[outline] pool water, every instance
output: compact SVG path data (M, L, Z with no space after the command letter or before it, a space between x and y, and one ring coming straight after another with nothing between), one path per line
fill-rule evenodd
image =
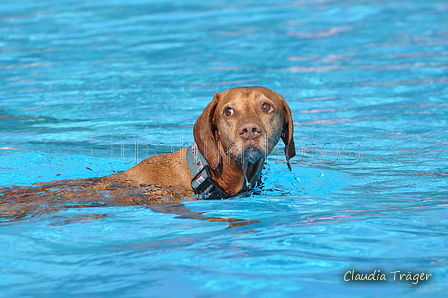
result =
M73 208L38 216L0 220L0 297L416 297L424 294L444 298L448 288L448 3L442 0L376 1L341 0L293 1L163 1L159 0L59 1L6 0L0 3L0 186L29 185L35 182L100 176L127 169L148 156L173 151L192 143L192 125L215 93L237 86L263 85L283 95L293 111L297 156L292 160L293 172L289 172L282 158L280 144L265 168L262 194L217 201L196 201L184 203L193 212L205 212L206 216L239 218L259 222L228 229L228 223L184 219L140 206ZM364 274L385 273L386 281L351 281L351 271ZM432 274L427 281L409 281L390 272Z

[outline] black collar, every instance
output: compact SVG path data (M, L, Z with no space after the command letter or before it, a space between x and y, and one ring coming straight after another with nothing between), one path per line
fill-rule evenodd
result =
M187 148L186 155L188 166L193 177L191 184L195 194L199 195L199 199L223 199L231 197L213 178L211 174L210 168L205 158L200 151L195 141L192 145ZM251 182L245 185L243 189L245 191L249 190L256 186L261 176L261 172L263 168L264 162L261 161L257 166L256 170L252 176L248 177Z
M192 145L187 148L186 155L188 166L193 177L191 184L195 194L199 195L199 199L223 199L231 197L213 178L211 174L210 169L207 163L205 158L199 150L195 141Z

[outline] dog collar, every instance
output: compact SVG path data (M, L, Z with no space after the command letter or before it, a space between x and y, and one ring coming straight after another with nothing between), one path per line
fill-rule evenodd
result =
M195 194L198 194L200 199L223 199L231 197L213 178L211 174L209 166L205 158L200 151L195 141L191 146L188 147L186 153L186 157L189 169L193 177L191 184Z

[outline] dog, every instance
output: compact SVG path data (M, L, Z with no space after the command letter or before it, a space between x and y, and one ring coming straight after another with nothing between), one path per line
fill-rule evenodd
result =
M284 142L286 163L291 171L290 159L295 156L295 148L293 136L294 128L290 109L282 96L266 87L238 87L216 94L196 121L193 129L194 143L190 146L171 153L150 157L133 167L123 172L104 177L84 179L63 180L37 184L33 187L23 187L13 186L0 189L0 215L7 216L21 217L42 206L46 206L46 212L69 207L101 206L109 203L127 205L142 205L180 203L182 198L199 199L223 199L235 196L253 189L260 183L262 169L266 159L280 139Z

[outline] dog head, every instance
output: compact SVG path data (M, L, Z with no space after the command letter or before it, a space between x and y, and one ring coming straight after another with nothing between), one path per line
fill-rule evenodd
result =
M281 138L285 145L285 156L289 169L291 169L289 159L295 156L295 147L293 137L293 123L290 109L281 95L269 89L262 87L237 87L221 93L216 93L214 97L197 120L194 127L194 137L199 149L205 157L210 167L215 170L219 169L221 163L231 158L242 164L256 162L267 157Z

